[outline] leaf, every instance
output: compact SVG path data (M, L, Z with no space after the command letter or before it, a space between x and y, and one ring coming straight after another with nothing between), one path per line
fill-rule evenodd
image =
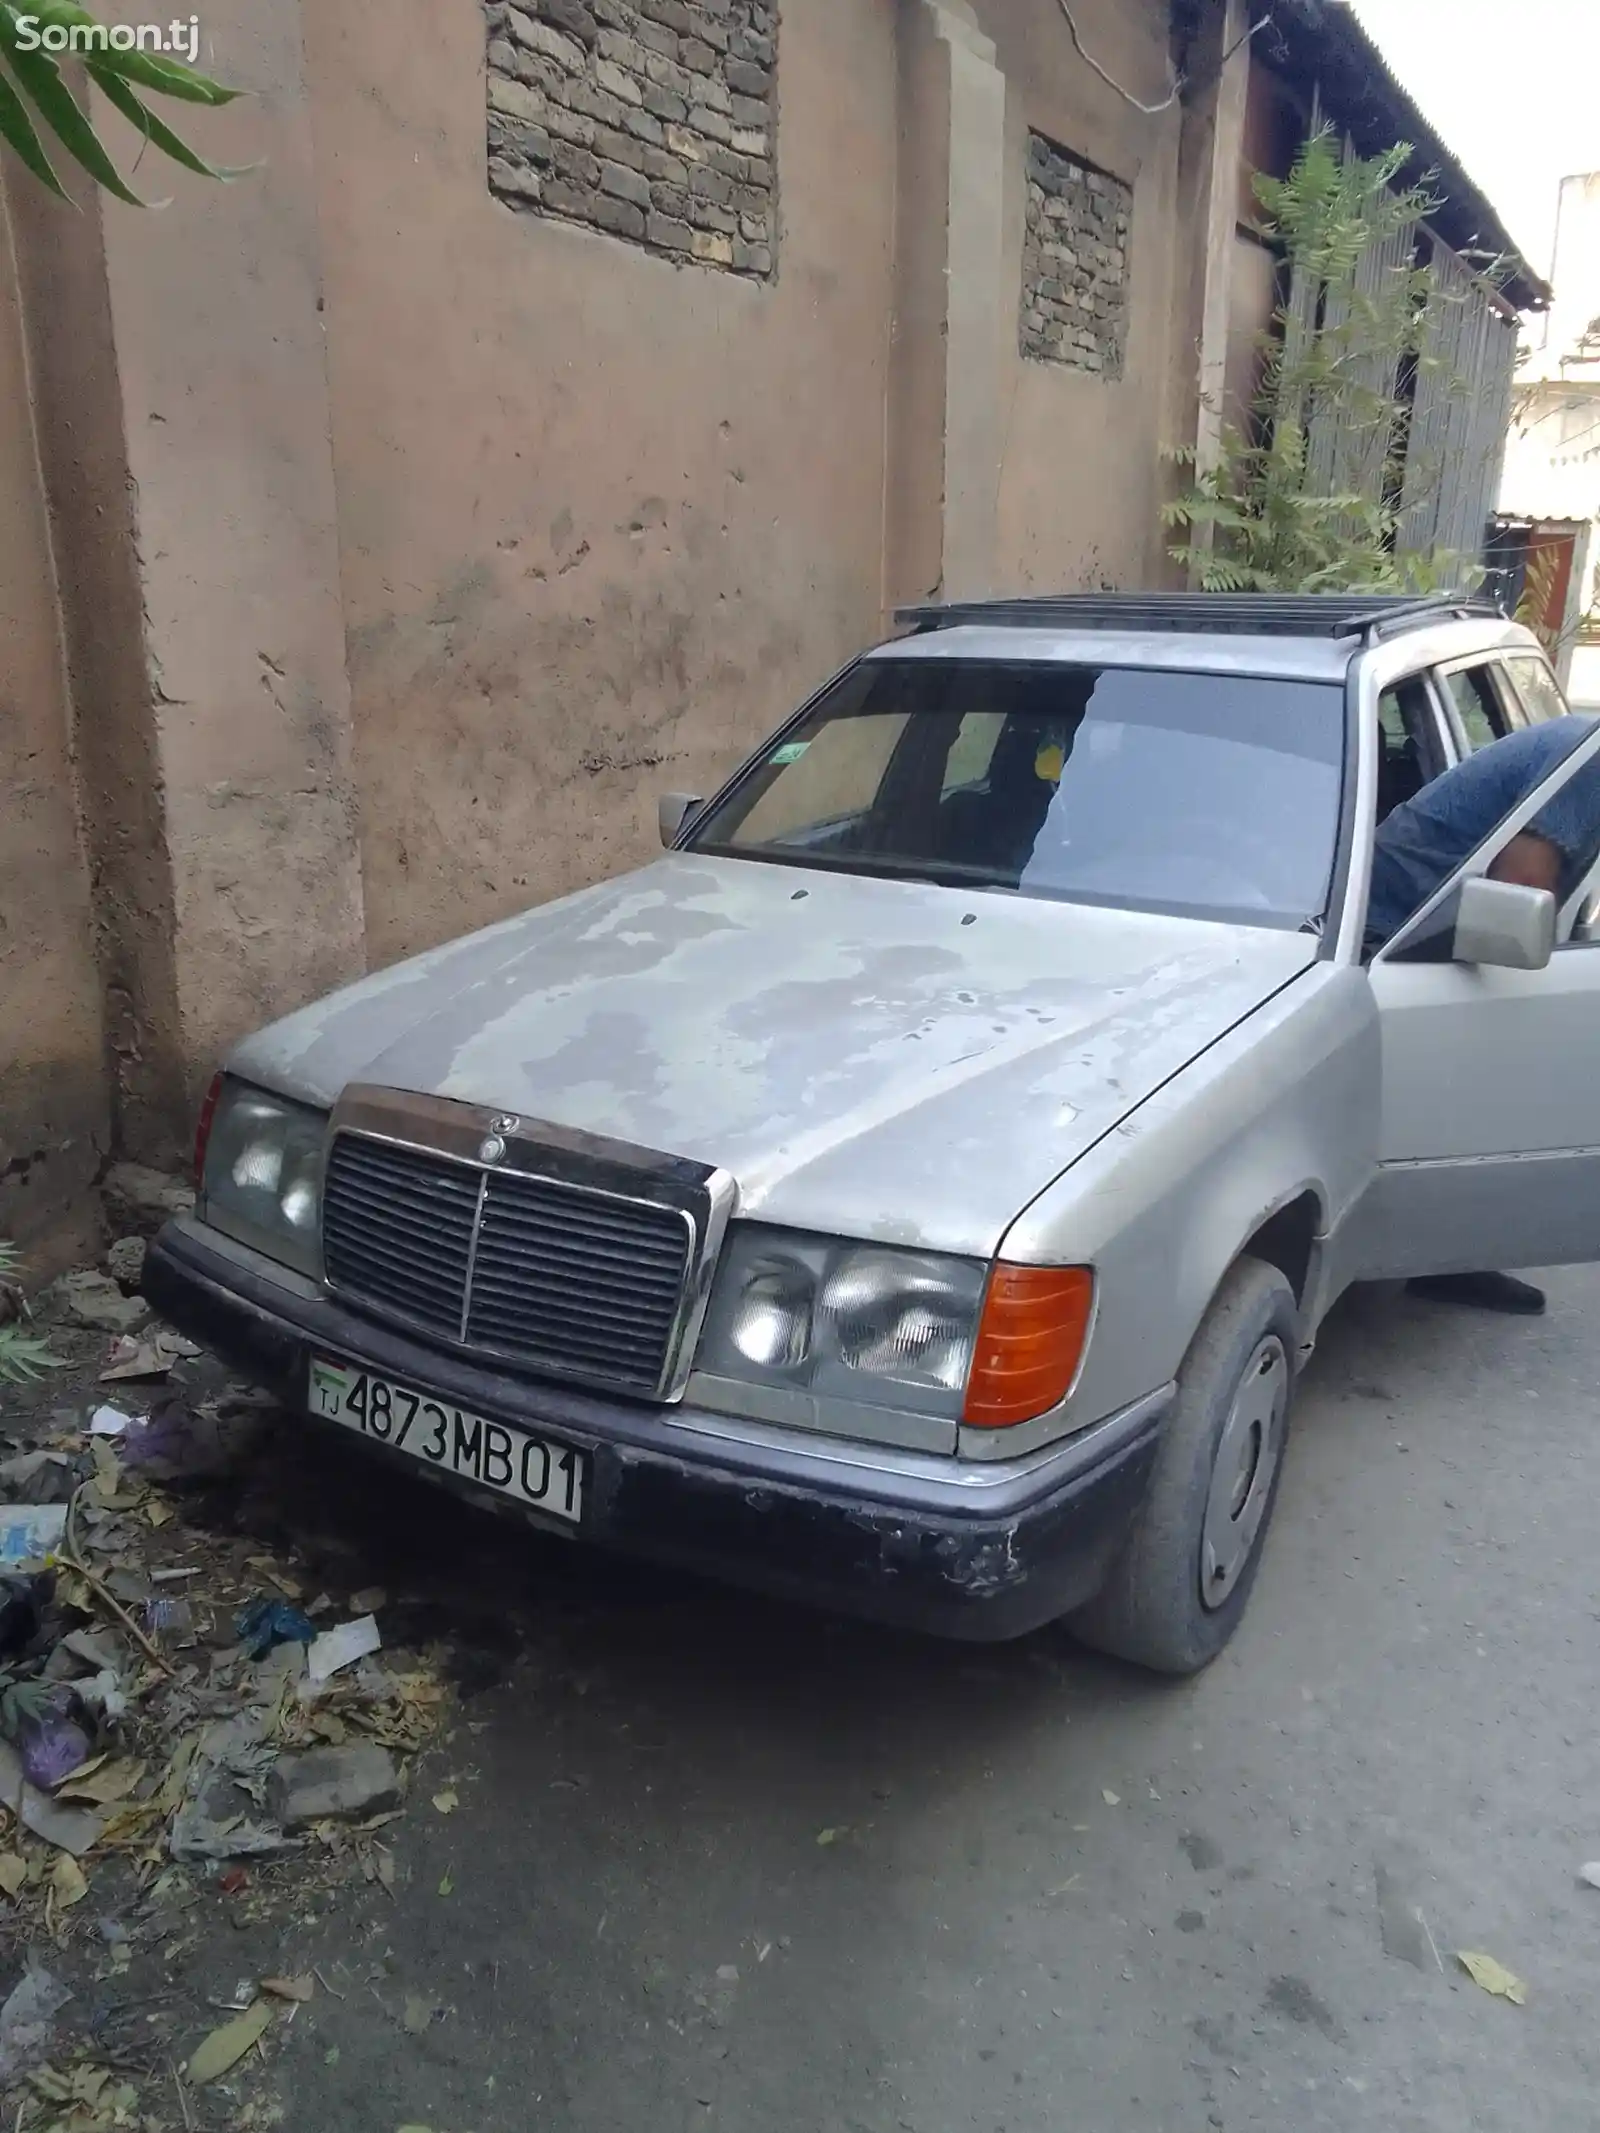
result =
M137 97L120 74L98 62L90 63L87 71L110 103L141 132L151 145L174 161L198 175L229 183L260 166L216 166L209 163L186 143Z
M6 75L0 71L0 135L40 181L64 201L70 197L51 164L25 106ZM0 1381L23 1382L41 1366L41 1359L28 1351L42 1350L43 1344L13 1327L0 1332ZM44 1364L53 1361L44 1350Z
M8 1896L15 1897L26 1883L28 1874L27 1862L18 1853L0 1854L0 1887Z
M814 1842L820 1847L828 1847L835 1844L849 1832L845 1826L828 1826L819 1831Z
M88 1894L88 1883L76 1860L69 1853L61 1852L57 1857L50 1879L51 1891L58 1908L67 1909L81 1901Z
M182 100L213 106L225 105L248 92L221 84L185 63L136 50L123 52L110 49L93 52L93 67L103 67L156 92ZM97 19L71 0L34 0L33 11L42 24L57 23L69 28L93 26Z
M460 1802L454 1789L447 1789L433 1795L432 1804L440 1814L447 1815L453 1812Z
M262 1998L244 2013L210 2033L196 2049L186 2067L187 2078L196 2086L204 2086L223 2075L257 2044L275 2017L271 2000Z
M55 1797L59 1799L86 1800L97 1805L109 1805L126 1798L143 1776L146 1766L143 1761L130 1758L120 1758L109 1762L102 1759L93 1766L83 1766L55 1788Z
M1527 1985L1491 1956L1479 1952L1458 1951L1457 1960L1470 1977L1487 1993L1504 1998L1518 2006L1526 2005Z
M43 52L22 50L17 45L18 12L11 4L0 5L0 27L8 33L3 40L11 69L40 114L68 152L106 190L129 205L143 206L147 204L124 183L89 121L64 84L55 61Z
M263 1992L285 2001L302 2003L308 2002L314 1997L315 1983L313 1978L308 1975L296 1978L273 1977L260 1979L260 1987Z
M438 1894L442 1897L450 1897L454 1891L454 1885L451 1873L447 1871L438 1885Z

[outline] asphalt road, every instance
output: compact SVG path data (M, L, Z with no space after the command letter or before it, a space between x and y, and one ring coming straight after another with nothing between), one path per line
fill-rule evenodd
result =
M1303 1386L1284 1490L1252 1609L1231 1651L1195 1683L1163 1686L1049 1638L978 1652L892 1636L511 1538L430 1495L415 1517L364 1501L395 1565L444 1564L440 1622L467 1656L464 1719L397 1834L403 1881L317 1924L305 1946L347 1998L319 1997L280 2063L296 2133L629 2133L1144 2133L1144 2129L1588 2133L1600 2123L1600 1897L1577 1874L1600 1850L1595 1519L1600 1496L1600 1273L1558 1273L1545 1321L1494 1320L1367 1291L1340 1308ZM1455 1964L1458 1949L1488 1952L1528 1983L1525 2007L1487 1996ZM426 1804L444 1786L461 1800L447 1816Z

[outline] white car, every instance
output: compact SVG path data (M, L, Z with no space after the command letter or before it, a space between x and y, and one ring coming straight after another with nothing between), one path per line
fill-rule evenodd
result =
M1485 877L1496 851L1600 746L1582 724L1562 764L1377 953L1365 939L1374 829L1391 806L1486 739L1565 709L1535 638L1473 602L1168 596L1015 601L927 611L827 684L710 799L665 802L662 859L355 983L241 1043L208 1098L199 1206L153 1246L145 1286L159 1309L313 1418L560 1532L806 1598L973 1638L1010 1637L1062 1616L1088 1641L1160 1670L1191 1672L1220 1650L1243 1611L1276 1495L1294 1381L1329 1305L1356 1279L1600 1257L1600 1150L1592 1076L1600 1045L1600 951L1587 943L1585 881L1565 898Z

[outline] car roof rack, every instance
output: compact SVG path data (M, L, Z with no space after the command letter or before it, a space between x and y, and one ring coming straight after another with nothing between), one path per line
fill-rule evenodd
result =
M907 606L896 611L896 621L919 633L964 625L1130 632L1166 631L1364 639L1369 644L1388 634L1448 619L1505 618L1501 609L1488 597L1455 593L1425 595L1352 593L1297 594L1097 593L1007 598Z

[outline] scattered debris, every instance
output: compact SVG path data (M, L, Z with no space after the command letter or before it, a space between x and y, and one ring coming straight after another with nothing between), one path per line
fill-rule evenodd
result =
M1479 1952L1458 1951L1457 1960L1470 1977L1487 1993L1506 1999L1519 2007L1526 2004L1527 1985L1491 1956Z
M10 1505L0 1506L0 1563L44 1562L61 1544L66 1524L66 1505Z
M90 1810L62 1806L26 1781L19 1756L8 1744L0 1741L0 1803L10 1809L28 1831L78 1858L87 1854L103 1835L107 1818Z
M0 2009L0 2087L12 2083L31 2066L43 2060L50 2049L55 2017L72 1997L70 1990L42 1967L29 1966Z
M130 1334L147 1325L152 1315L150 1305L141 1297L126 1297L114 1279L93 1269L81 1268L60 1276L40 1297L39 1315L48 1321L77 1326L91 1331Z
M287 2002L301 2003L308 2002L314 1997L315 1984L311 1975L295 1978L263 1978L259 1984L262 1992Z
M115 1343L100 1374L101 1383L166 1377L179 1361L197 1356L201 1350L170 1328L161 1328L151 1338L140 1340L128 1332Z
M146 1252L146 1241L143 1237L131 1235L117 1239L109 1248L106 1254L105 1264L110 1276L128 1293L137 1292L141 1283Z
M290 1643L306 1645L312 1643L317 1634L314 1625L299 1609L282 1599L261 1598L253 1601L237 1615L235 1626L241 1643L250 1659L259 1659L277 1646Z
M313 1684L320 1684L354 1662L377 1652L381 1647L381 1638L375 1617L369 1614L341 1624L334 1629L317 1636L310 1646L307 1665L308 1677Z
M189 2082L196 2087L202 2087L219 2078L257 2045L275 2018L272 2000L264 1996L235 2019L213 2031L192 2054L185 2069Z
M1600 1888L1600 1861L1593 1861L1584 1864L1580 1870L1580 1879L1589 1886L1595 1888Z
M326 1820L359 1820L398 1808L401 1796L399 1774L390 1751L374 1742L360 1742L281 1757L274 1772L269 1795L276 1818L285 1830L294 1830Z
M459 1796L453 1788L448 1788L433 1795L432 1804L440 1814L447 1815L453 1812L459 1804Z
M1386 1954L1423 1970L1434 1968L1443 1973L1443 1962L1423 1911L1415 1896L1415 1887L1421 1876L1421 1867L1409 1859L1396 1855L1379 1858L1374 1865L1376 1895L1381 1939Z
M96 1408L90 1419L89 1427L92 1437L116 1438L124 1435L132 1418L121 1410L106 1403Z
M180 1177L142 1165L125 1161L111 1167L103 1182L102 1190L109 1219L118 1231L152 1238L168 1218L193 1212L194 1192Z
M1115 1807L1121 1805L1121 1796L1111 1789L1102 1789L1102 1798L1105 1804L1111 1807Z
M819 1831L815 1840L818 1847L827 1847L835 1844L849 1832L842 1826L828 1826Z

